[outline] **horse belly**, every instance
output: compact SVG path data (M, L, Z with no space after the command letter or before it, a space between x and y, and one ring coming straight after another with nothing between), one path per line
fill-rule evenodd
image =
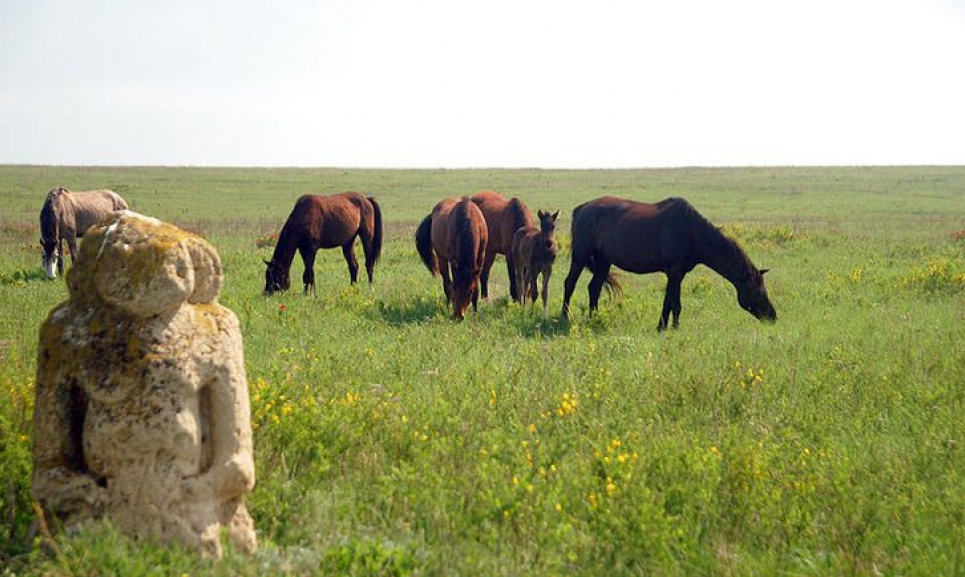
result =
M668 264L665 258L657 235L648 231L617 229L601 238L599 253L612 264L625 271L638 274L643 274L664 271Z
M360 224L360 216L345 210L332 211L325 216L321 228L321 233L318 240L318 248L327 249L340 247L346 244L357 234Z
M646 274L665 271L667 267L666 263L662 261L650 261L628 260L626 261L613 261L612 264L625 271L636 274Z

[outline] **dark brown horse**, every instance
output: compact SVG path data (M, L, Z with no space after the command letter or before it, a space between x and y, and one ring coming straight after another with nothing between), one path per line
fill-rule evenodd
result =
M66 241L72 262L75 255L77 238L82 236L86 230L114 212L129 209L126 201L115 192L108 190L82 191L75 192L59 187L48 192L40 214L42 257L42 261L46 276L52 280L63 273L62 241Z
M485 259L488 241L488 233L485 218L477 206L466 197L459 199L451 198L440 201L418 227L415 238L417 249L423 262L434 277L438 272L442 276L444 293L453 306L453 319L461 320L471 300L474 313L477 309L480 277Z
M265 294L288 290L290 286L289 272L296 250L300 253L304 264L303 278L305 294L315 290L314 262L317 250L341 247L348 266L352 285L356 283L359 266L354 253L355 238L359 238L362 244L369 284L372 284L374 267L380 257L383 240L383 230L381 209L375 199L356 192L346 192L327 196L306 194L298 199L280 234L271 260L267 261Z
M735 241L725 236L682 198L671 198L652 204L605 196L583 204L574 209L572 227L572 263L564 284L563 317L567 316L571 297L582 270L588 267L594 276L589 284L590 311L596 310L603 285L614 282L609 272L612 265L637 274L664 272L668 278L658 330L665 330L672 312L674 328L678 326L681 309L680 294L682 280L697 264L704 264L722 276L736 288L739 305L760 320L776 321L777 314L768 297L763 276L767 269L758 270Z
M488 299L488 283L490 271L497 253L505 255L509 278L511 299L518 300L518 289L515 276L515 266L512 261L511 246L514 234L520 227L533 226L534 222L529 209L517 198L508 199L497 192L485 191L473 194L469 197L480 209L486 221L489 241L481 276L482 297Z
M535 303L537 298L537 277L542 273L542 289L541 294L544 317L548 317L547 303L548 297L548 285L557 251L554 235L559 212L551 213L539 211L540 228L526 227L518 229L513 238L511 250L519 294L518 302L525 304L528 297Z

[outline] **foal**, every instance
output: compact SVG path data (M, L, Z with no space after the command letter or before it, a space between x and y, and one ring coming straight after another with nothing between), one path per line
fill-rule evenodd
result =
M512 240L511 248L512 256L515 266L516 285L518 289L518 302L525 304L528 296L535 303L537 296L537 276L542 275L542 299L544 318L548 318L547 305L549 280L557 252L554 234L559 211L551 214L540 210L538 214L540 229L530 226L521 228L516 231Z

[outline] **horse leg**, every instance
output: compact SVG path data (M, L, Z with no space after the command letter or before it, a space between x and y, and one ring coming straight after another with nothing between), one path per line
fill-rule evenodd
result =
M71 263L72 265L76 257L77 250L77 246L76 235L72 233L68 233L65 238L70 256Z
M479 288L477 283L477 287L472 291L471 297L471 301L473 309L474 314L478 313L478 308Z
M552 268L545 268L542 273L542 288L541 295L543 307L544 319L548 319L548 289L550 277L552 272Z
M354 236L348 243L342 246L343 255L347 263L349 269L351 284L356 284L358 275L359 265L354 252ZM371 273L368 280L371 284Z
M529 261L523 254L519 254L514 259L515 271L516 269L514 288L513 287L514 295L513 296L514 300L522 305L526 305L527 295L528 279L530 274Z
M438 259L440 276L442 277L444 293L448 302L452 302L451 293L452 287L450 277L449 263L447 259Z
M304 288L304 293L307 297L310 291L314 296L315 292L314 262L317 250L311 247L304 246L299 248L299 251L303 260L304 266L303 278Z
M674 316L673 327L676 328L679 322L679 314L681 309L680 300L680 294L681 284L683 276L675 272L668 272L663 307L658 327L658 331L662 331L666 330L671 312Z
M685 275L681 274L677 281L674 293L674 300L672 304L673 322L672 327L675 329L679 327L679 317L682 310L682 307L680 298L682 281Z
M56 263L58 275L59 276L63 277L64 261L63 240L58 238L56 250L57 252Z
M520 291L519 280L518 275L514 274L519 265L514 261L516 260L512 252L512 248L505 254L508 274L509 272L509 285L510 297L518 302L522 302L522 299L519 293Z
M591 314L598 309L598 304L602 289L608 278L610 266L611 263L603 262L598 258L594 265L593 273L594 275L590 282L588 287L590 312Z
M564 319L568 318L569 308L569 303L578 280L586 263L586 259L578 257L576 252L574 252L571 261L571 266L567 276L564 281L564 296L561 315Z
M488 282L490 273L496 256L494 252L487 249L480 276L480 283L483 299L488 301L489 297L488 288ZM510 280L512 284L512 278Z
M364 259L365 257L365 265L369 286L372 288L375 263L375 259L373 255L372 238L372 234L367 228L363 226L360 231L359 236L362 244Z

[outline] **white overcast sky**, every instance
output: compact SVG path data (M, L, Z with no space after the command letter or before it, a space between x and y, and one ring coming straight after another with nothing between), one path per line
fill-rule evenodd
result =
M0 0L0 163L404 167L630 167L716 165L965 164L965 0L590 0L585 2L512 0L353 0L315 2L282 0Z

